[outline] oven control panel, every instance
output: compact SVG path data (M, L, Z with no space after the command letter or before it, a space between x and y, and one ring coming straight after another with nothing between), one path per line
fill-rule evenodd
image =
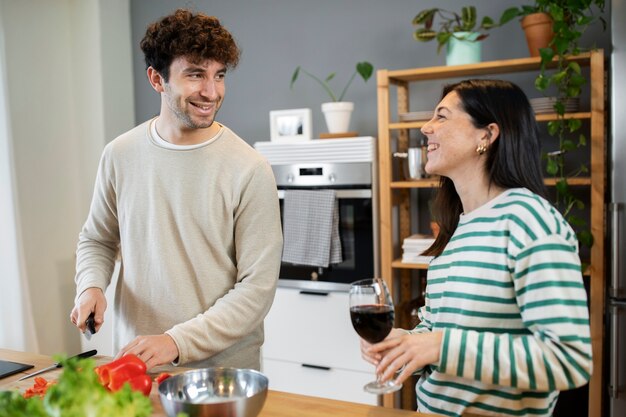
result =
M278 187L292 187L357 186L361 185L371 186L372 182L372 163L305 163L301 164L272 165L272 167Z

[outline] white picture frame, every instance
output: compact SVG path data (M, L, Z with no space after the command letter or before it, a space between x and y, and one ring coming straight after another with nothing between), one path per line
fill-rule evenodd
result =
M300 142L310 140L312 135L312 113L310 108L303 108L301 109L296 109L278 110L270 111L270 138L272 142Z

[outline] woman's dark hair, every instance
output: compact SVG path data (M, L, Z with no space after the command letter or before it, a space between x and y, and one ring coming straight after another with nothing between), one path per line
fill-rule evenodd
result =
M444 86L442 98L452 92L456 92L460 99L463 110L469 114L475 127L484 128L493 122L499 126L499 136L489 147L486 152L486 168L490 184L506 189L523 187L545 198L546 194L540 161L540 145L537 125L534 113L524 92L516 85L510 82L501 80L491 80L471 79ZM434 218L440 226L440 231L432 246L427 249L423 254L437 256L441 254L455 231L463 208L460 198L451 179L441 176L440 186L435 197L432 210Z
M214 60L223 64L228 68L235 68L239 60L240 50L231 34L222 26L217 18L200 13L195 14L188 10L178 9L174 13L159 20L149 25L140 46L145 56L146 68L153 67L167 82L169 78L169 71L172 61L177 58L183 56L196 64L208 59Z

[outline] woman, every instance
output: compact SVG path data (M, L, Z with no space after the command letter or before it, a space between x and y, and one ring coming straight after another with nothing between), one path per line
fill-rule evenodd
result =
M511 82L493 80L467 80L446 87L433 117L421 130L428 139L427 173L441 175L441 185L434 203L441 231L425 254L435 256L428 269L425 306L420 309L420 324L411 331L394 329L385 341L372 345L362 341L363 358L377 366L376 370L384 382L393 378L400 384L414 373L422 373L416 388L419 411L454 416L481 415L550 416L555 406L559 391L581 386L589 380L592 368L590 334L585 290L583 286L575 233L553 206L546 200L540 165L540 147L534 114L524 93Z

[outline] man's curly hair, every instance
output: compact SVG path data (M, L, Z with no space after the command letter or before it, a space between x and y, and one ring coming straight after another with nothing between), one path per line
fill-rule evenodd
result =
M222 26L217 18L200 13L195 14L188 10L178 9L172 14L148 26L146 33L140 44L145 56L146 68L152 67L168 82L170 66L174 59L182 56L197 64L208 59L219 62L231 69L237 66L240 55L240 50L231 34Z

